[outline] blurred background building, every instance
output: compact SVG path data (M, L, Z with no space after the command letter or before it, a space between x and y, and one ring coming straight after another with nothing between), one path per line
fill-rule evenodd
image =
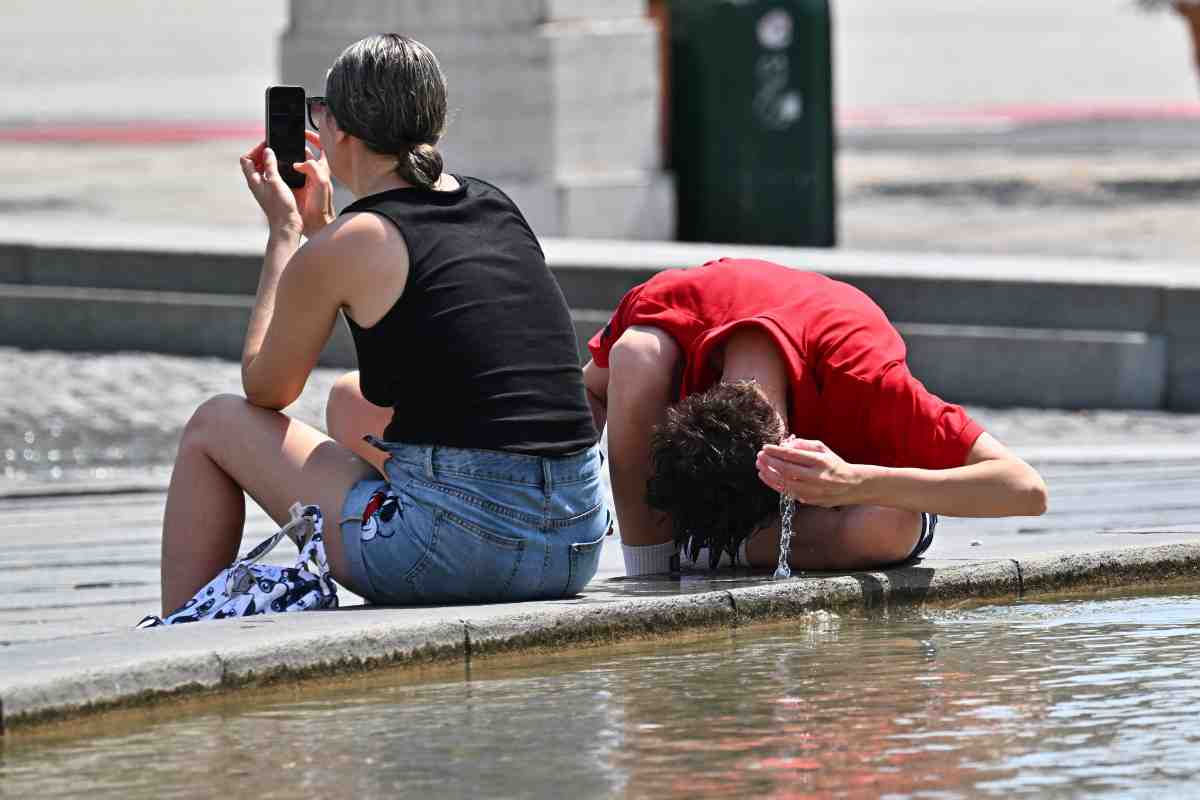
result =
M1010 0L1001 4L984 0L908 0L899 4L868 0L833 0L836 107L852 111L893 107L977 107L1001 104L1122 103L1179 103L1197 100L1187 28L1173 13L1142 13L1137 0ZM6 79L0 103L0 121L7 126L24 121L98 119L257 120L261 114L263 86L279 77L280 50L290 15L288 0L208 0L202 4L158 0L66 0L53 4L27 0L7 0L0 8L0 64ZM353 1L302 3L298 7L353 8ZM574 6L605 6L597 1Z
M496 180L512 192L542 235L740 241L936 249L990 249L987 238L964 240L950 216L965 213L982 227L1014 224L1016 251L1092 252L1097 248L1069 230L1030 230L1027 211L1056 205L1068 221L1084 207L1114 213L1113 198L1089 183L1073 154L1121 151L1136 157L1138 179L1159 183L1187 171L1199 112L1188 27L1177 13L1147 13L1137 0L1015 0L1011 2L916 0L898 4L853 0L671 0L468 2L397 0L168 3L138 0L38 2L9 0L0 11L0 63L6 78L0 105L0 151L16 168L0 192L0 214L185 222L210 225L254 224L255 209L238 184L235 156L259 134L263 87L284 80L321 92L324 68L342 46L368 32L393 28L428 41L446 64L456 114L444 142L450 168ZM1148 256L1192 256L1174 221L1145 238ZM1191 194L1177 179L1151 199L1166 217ZM1100 179L1126 180L1112 172L1109 156L1091 159ZM742 219L722 204L760 199ZM1118 198L1126 212L1148 198L1134 193ZM772 132L753 103L770 105ZM775 213L780 224L746 227ZM772 79L782 57L792 72ZM746 112L729 102L750 93ZM671 88L672 68L687 78ZM674 16L673 35L657 33Z

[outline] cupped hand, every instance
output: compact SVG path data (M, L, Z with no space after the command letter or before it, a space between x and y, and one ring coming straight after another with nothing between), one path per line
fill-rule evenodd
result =
M334 219L333 202L333 189L329 165L322 147L319 135L307 130L305 134L307 142L306 151L309 157L306 161L293 164L294 169L306 176L305 185L293 191L300 216L303 223L303 233L309 239Z
M823 507L832 507L857 504L864 501L859 495L864 480L861 470L845 461L820 441L790 438L779 445L767 445L759 452L756 463L760 479L774 490L787 495L804 504Z
M241 167L248 187L265 214L272 229L293 229L298 233L302 229L303 223L296 197L280 176L276 155L263 141L240 158Z

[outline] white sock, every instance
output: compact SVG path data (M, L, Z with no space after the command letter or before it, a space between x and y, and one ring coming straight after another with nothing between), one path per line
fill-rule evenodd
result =
M622 549L627 576L635 576L659 573L666 573L671 571L671 562L676 553L676 546L674 542L668 542L664 544L640 546L631 546L622 544Z

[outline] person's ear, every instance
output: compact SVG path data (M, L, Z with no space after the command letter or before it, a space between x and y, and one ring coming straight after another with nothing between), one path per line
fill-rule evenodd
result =
M340 128L336 120L331 113L327 113L326 117L329 122L329 130L333 137L335 144L341 146L345 145L350 136L347 132Z

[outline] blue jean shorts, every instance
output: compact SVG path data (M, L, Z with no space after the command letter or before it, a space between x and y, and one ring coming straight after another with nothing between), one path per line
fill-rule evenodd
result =
M385 466L387 479L363 479L346 495L340 531L350 571L350 589L373 603L395 605L510 601L559 598L577 595L596 573L604 538L611 528L611 517L602 500L600 455L597 446L563 457L542 457L493 451L391 443L372 439L370 443L390 454Z

